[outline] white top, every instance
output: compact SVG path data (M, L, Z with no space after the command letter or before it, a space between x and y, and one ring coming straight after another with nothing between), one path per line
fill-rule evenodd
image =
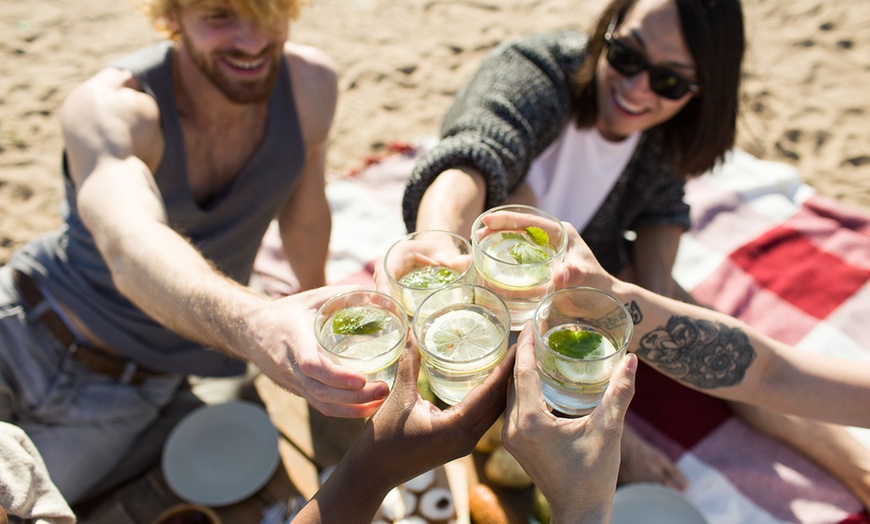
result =
M531 165L527 179L530 187L538 200L537 207L573 225L581 233L600 206L627 165L638 143L640 133L633 133L623 140L616 142L606 140L595 127L580 129L570 123L562 133Z

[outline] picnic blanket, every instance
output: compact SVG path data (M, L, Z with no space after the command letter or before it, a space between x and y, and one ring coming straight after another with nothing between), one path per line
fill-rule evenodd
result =
M763 161L735 149L721 168L689 182L686 198L692 207L693 228L683 236L674 274L680 284L701 303L739 318L770 336L806 350L856 359L870 359L870 321L870 216L849 209L802 183L795 169L784 164ZM685 494L711 524L792 523L870 523L870 517L858 500L831 476L788 447L755 432L731 414L725 403L676 384L644 365L639 372L637 392L628 416L628 423L666 452L686 475L691 486ZM372 286L372 269L391 243L406 233L401 217L401 196L420 148L405 146L354 174L328 183L327 194L334 216L327 275L329 283L355 283ZM282 258L277 230L269 229L256 264L256 275L267 292L277 295L293 292L293 280ZM862 443L870 447L870 430L849 428Z

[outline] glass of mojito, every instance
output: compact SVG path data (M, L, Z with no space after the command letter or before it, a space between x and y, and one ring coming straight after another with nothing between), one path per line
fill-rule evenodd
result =
M467 240L452 232L439 230L423 230L406 235L394 243L389 249L383 259L383 268L389 282L391 295L403 306L408 316L412 316L420 303L434 291L449 284L464 283L470 280L473 268L471 261L471 246Z
M602 398L615 368L624 356L633 332L633 324L630 313L622 303L608 293L590 287L571 287L554 292L541 301L534 314L534 330L537 367L542 380L543 393L548 405L558 412L570 416L581 416L590 413Z
M435 291L420 304L413 318L413 331L421 356L422 367L434 393L447 404L453 405L461 401L471 389L483 382L505 355L508 345L510 317L505 303L494 293L482 287L471 284L459 284L447 286Z
M322 305L315 317L315 337L322 352L332 361L360 372L370 381L383 381L392 387L396 374L398 360L406 344L408 329L407 317L401 306L388 295L368 290L360 290L337 295Z
M567 235L564 225L555 217L532 206L520 205L507 205L490 209L479 216L473 224L471 233L473 261L477 277L476 283L493 291L505 301L510 312L512 330L519 330L533 315L536 306L551 291L553 271L563 259L567 246Z

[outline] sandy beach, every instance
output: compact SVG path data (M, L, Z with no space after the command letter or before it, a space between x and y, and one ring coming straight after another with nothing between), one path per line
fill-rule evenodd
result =
M589 0L313 0L291 29L291 39L323 49L335 59L340 76L340 102L333 129L328 168L333 177L359 166L365 155L381 153L385 144L436 135L440 119L453 96L476 69L481 59L497 44L520 34L563 27L587 28L602 3ZM870 4L848 0L745 0L744 5L748 44L738 145L755 156L796 165L804 180L822 192L870 213L870 88ZM113 59L160 39L145 19L122 0L33 0L0 3L0 27L6 37L0 44L0 261L5 263L14 248L59 224L58 211L61 198L59 109L69 90Z

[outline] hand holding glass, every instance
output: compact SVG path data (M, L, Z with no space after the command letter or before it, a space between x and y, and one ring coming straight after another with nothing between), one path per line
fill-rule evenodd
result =
M534 207L522 205L508 205L490 209L479 216L472 225L472 252L478 284L491 290L504 300L510 312L512 330L519 330L531 318L537 305L551 290L553 272L563 258L567 245L567 235L563 224L557 218Z
M448 286L437 290L422 302L414 315L413 330L421 356L421 363L434 393L447 404L454 405L463 399L470 390L483 382L501 360L507 352L509 333L509 313L503 301L491 291L475 285L464 284Z
M630 313L624 305L612 296L602 291L587 287L575 287L559 290L546 297L537 308L534 315L534 328L536 360L545 399L553 409L569 416L580 416L588 414L598 405L606 390L614 370L624 356L633 331L633 324Z
M469 280L472 269L470 254L471 246L467 240L449 231L435 230L423 230L402 237L390 247L383 259L384 271L388 278L391 294L404 308L408 316L412 316L420 303L434 291L449 284L465 283Z
M374 291L362 290L345 293L332 298L321 306L315 317L315 336L322 351L331 361L362 373L369 382L379 380L386 382L391 388L395 378L398 360L406 344L408 327L405 311L390 296Z

